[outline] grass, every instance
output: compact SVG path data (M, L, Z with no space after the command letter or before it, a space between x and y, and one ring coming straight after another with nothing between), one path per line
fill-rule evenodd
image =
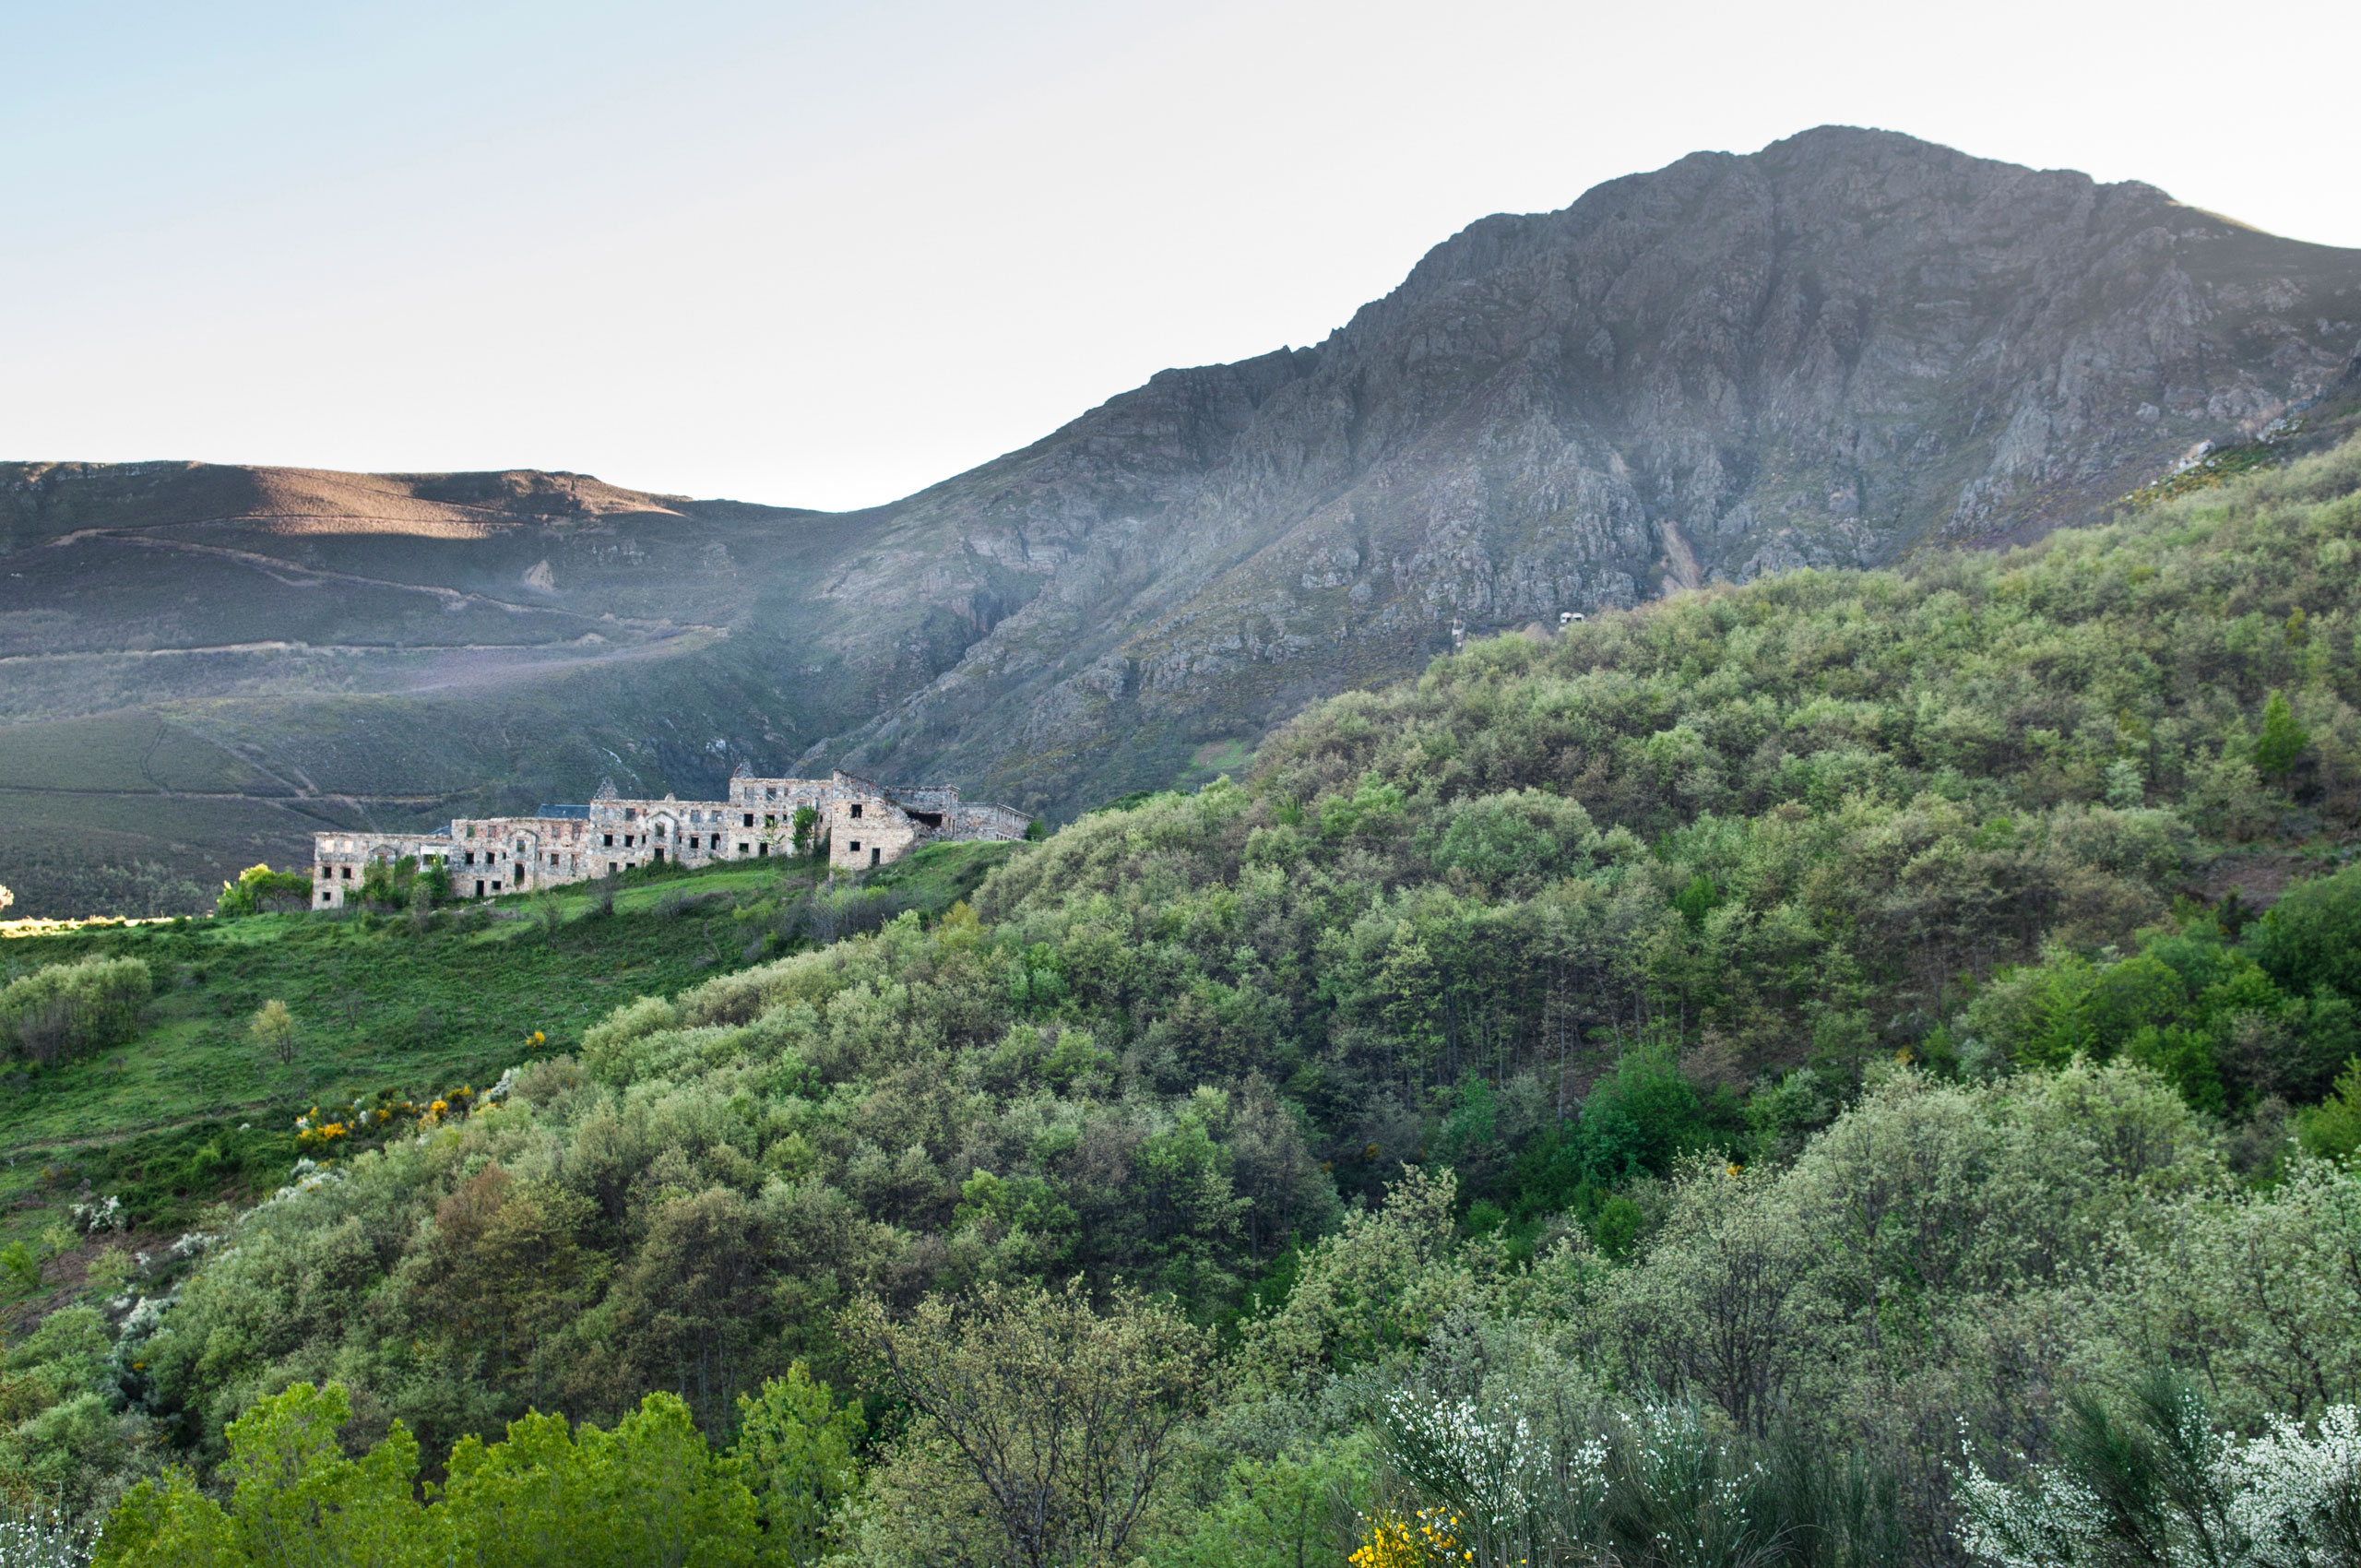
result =
M0 1241L38 1237L84 1197L119 1194L135 1233L164 1235L199 1224L213 1205L247 1203L284 1181L297 1156L293 1120L312 1106L385 1099L422 1102L466 1085L481 1090L518 1062L573 1049L586 1028L635 995L669 993L793 947L781 912L828 884L811 861L762 861L693 871L655 867L618 878L612 890L587 885L437 911L423 927L406 915L288 913L49 932L0 942L0 978L95 954L145 958L158 981L145 1031L127 1046L47 1069L11 1062L0 1079ZM838 885L865 893L872 909L914 909L929 919L967 895L1017 845L944 843ZM267 999L283 1001L300 1026L293 1061L267 1059L248 1036L247 1022Z
M160 915L208 908L221 883L255 862L308 868L314 832L361 826L356 813L336 802L0 791L10 839L0 879L18 895L14 915L74 918L102 914Z
M1192 776L1201 774L1209 777L1228 774L1234 777L1242 776L1252 758L1253 749L1248 742L1236 738L1227 738L1200 744L1192 754L1189 772Z
M69 790L96 788L127 792L175 790L211 794L251 793L283 796L291 791L260 769L192 731L141 710L0 730L7 743L0 746L0 790Z

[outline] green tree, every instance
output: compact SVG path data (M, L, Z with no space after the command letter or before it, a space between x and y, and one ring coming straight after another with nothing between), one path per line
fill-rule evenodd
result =
M2311 737L2297 722L2282 692L2273 689L2267 697L2260 733L2253 744L2252 761L2258 772L2269 779L2284 778L2296 766Z
M1391 1356L1419 1344L1453 1310L1480 1300L1477 1277L1454 1245L1455 1181L1452 1173L1405 1166L1379 1210L1347 1213L1340 1232L1324 1238L1304 1253L1296 1284L1278 1311L1248 1323L1240 1370L1248 1385L1275 1393L1305 1386L1323 1374Z
M110 1515L93 1555L94 1568L252 1568L254 1560L245 1550L231 1518L215 1501L201 1491L186 1469L169 1469L160 1481L143 1481L135 1487Z
M430 1523L413 1492L419 1467L419 1446L400 1421L361 1460L346 1456L337 1434L352 1415L344 1387L299 1384L258 1405L229 1428L230 1457L223 1472L233 1487L231 1512L247 1553L260 1568L328 1562L358 1568L388 1568L433 1562Z
M752 1568L759 1543L753 1500L726 1463L711 1452L680 1399L651 1394L610 1433L587 1423L575 1431L563 1417L529 1416L511 1425L503 1442L464 1438L450 1454L447 1486L419 1495L419 1445L400 1421L360 1459L346 1456L337 1436L352 1414L344 1386L297 1384L231 1423L223 1477L232 1484L228 1508L199 1491L184 1471L136 1486L109 1517L95 1557L101 1568Z
M2361 1150L2361 1056L2348 1061L2344 1072L2336 1079L2332 1094L2319 1106L2302 1113L2298 1119L2299 1139L2306 1151L2324 1158L2345 1159Z
M313 896L310 877L296 872L279 873L265 863L248 867L234 882L225 883L217 900L216 915L224 916L250 915L274 908L287 909L308 908Z
M563 1417L531 1415L510 1424L504 1441L489 1444L466 1437L453 1450L443 1505L462 1562L482 1568L752 1568L760 1544L754 1500L726 1461L711 1452L684 1402L668 1394L650 1394L610 1432L587 1423L571 1431Z
M1650 1250L1647 1265L1618 1278L1616 1311L1631 1360L1667 1387L1694 1387L1709 1397L1741 1429L1761 1437L1810 1349L1805 1287L1817 1251L1812 1227L1796 1222L1790 1192L1772 1175L1730 1166L1713 1157L1694 1161L1674 1184L1663 1234Z
M909 1549L932 1557L1059 1568L1125 1562L1133 1555L1134 1532L1164 1490L1186 1423L1204 1408L1211 1387L1210 1338L1167 1308L1128 1290L1116 1291L1101 1313L1077 1286L1055 1292L1035 1286L987 1285L965 1302L931 1296L907 1320L896 1320L873 1299L849 1311L843 1327L890 1391L919 1418L878 1476L883 1515Z
M293 1063L299 1048L300 1031L291 1012L282 1000L267 999L248 1022L248 1038L267 1058L283 1065Z
M480 1170L436 1206L432 1235L412 1259L406 1296L417 1324L444 1331L455 1360L493 1388L515 1391L535 1404L544 1403L552 1384L543 1347L580 1306L587 1261L578 1239L592 1221L590 1202L556 1182L519 1182L496 1162Z
M1169 1544L1147 1555L1150 1562L1172 1563L1177 1568L1303 1568L1345 1561L1352 1554L1361 1515L1372 1501L1374 1467L1367 1438L1356 1435L1322 1445L1294 1450L1265 1459L1243 1455L1231 1461L1217 1493L1207 1507L1188 1516Z
M741 1396L738 1404L738 1433L730 1452L739 1477L753 1491L766 1563L811 1568L836 1546L837 1512L855 1488L859 1473L855 1455L866 1429L858 1407L837 1407L832 1390L813 1380L800 1360L781 1378L766 1380L757 1396Z
M161 1489L143 1481L110 1518L95 1561L106 1568L161 1568L166 1563L253 1564L256 1568L307 1568L315 1563L349 1568L426 1568L449 1560L435 1549L441 1521L430 1517L414 1494L419 1455L417 1443L399 1422L361 1460L346 1457L336 1434L352 1415L346 1390L335 1383L323 1389L304 1382L261 1402L229 1428L230 1455L223 1471L232 1489L229 1510L196 1491L184 1475L169 1476Z
M2361 865L2352 865L2330 876L2300 884L2288 889L2253 929L2248 939L2257 961L2284 990L2298 996L2309 995L2324 987L2361 1001Z
M93 956L76 963L45 966L0 988L0 1037L31 1061L45 1063L90 1054L128 1041L137 1034L153 983L148 965L137 958L107 958Z

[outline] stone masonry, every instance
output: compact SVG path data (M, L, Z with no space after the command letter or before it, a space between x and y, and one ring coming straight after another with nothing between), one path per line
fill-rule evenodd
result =
M887 864L929 842L1020 839L1032 819L1007 807L965 802L949 786L886 786L836 770L826 779L754 778L742 770L730 782L728 801L644 800L622 798L608 781L588 804L543 805L530 814L459 819L431 833L325 832L314 835L314 908L341 908L355 894L370 863L442 863L458 897L490 897L581 881L665 861L692 866L792 854L796 813L806 806L816 814L809 832L826 847L831 872L855 872Z

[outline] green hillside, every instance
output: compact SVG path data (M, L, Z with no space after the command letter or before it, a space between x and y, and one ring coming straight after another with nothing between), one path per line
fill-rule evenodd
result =
M95 959L135 959L146 966L154 991L136 1039L101 1051L37 1063L10 1034L14 1061L0 1104L0 1200L8 1206L0 1239L36 1245L95 1192L122 1198L120 1230L145 1245L219 1218L284 1182L298 1157L295 1120L315 1107L425 1105L453 1090L490 1088L506 1069L577 1049L584 1031L623 998L678 989L842 929L871 927L908 908L940 912L972 889L1008 846L942 845L844 891L800 862L635 873L603 885L421 912L386 909L342 917L301 913L104 926L12 938L0 946L0 984ZM283 1051L255 1039L253 1017L274 999L289 1009L295 1029ZM87 1241L53 1253L45 1282L71 1285L100 1249ZM19 1322L56 1299L41 1289L13 1309Z
M339 1385L356 1453L385 1437L386 1531L466 1530L481 1501L420 1506L408 1489L411 1433L437 1479L528 1461L463 1443L530 1410L647 1431L692 1421L730 1461L714 1561L1959 1562L1964 1540L2039 1514L2006 1501L2025 1466L2151 1452L2208 1424L2248 1435L2361 1397L2361 441L2145 505L2009 555L1933 555L1903 573L1799 573L1603 616L1553 639L1494 638L1435 662L1418 681L1322 703L1275 734L1241 778L1126 801L1032 845L935 854L836 899L726 870L525 916L323 921L308 915L76 933L6 957L18 969L86 953L145 957L160 990L144 1034L29 1071L5 1114L22 1164L18 1262L0 1261L53 1311L15 1352L0 1465L101 1508L167 1463L245 1475L270 1423L323 1420L301 1384ZM77 1201L120 1194L155 1235L278 1180L301 1136L309 1158L292 1188L165 1258L117 1238L54 1237L51 1292L37 1234ZM118 1550L155 1551L216 1527L193 1492L124 1515ZM2154 1530L2185 1527L2159 1471L2106 1495ZM274 997L288 1003L303 1050L282 1063L252 1018ZM777 1414L838 1456L778 1469ZM1048 1433L1106 1458L1090 1478L1051 1472ZM853 1438L794 1364L864 1412ZM176 1185L150 1173L184 1117Z

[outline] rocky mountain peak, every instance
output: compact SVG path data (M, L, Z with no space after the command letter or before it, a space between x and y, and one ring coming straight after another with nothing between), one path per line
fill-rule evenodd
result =
M1432 249L1400 285L1317 347L1158 375L1035 445L891 508L910 550L963 562L957 591L1018 605L902 704L848 740L864 766L979 772L1038 805L1152 772L1198 740L1256 730L1312 693L1417 667L1457 617L1479 629L1627 605L1669 590L1806 566L1882 564L1926 541L2020 537L2095 513L2199 442L2247 435L2330 386L2361 345L2361 254L2283 240L2177 203L2153 186L1996 162L1889 132L1824 125L1744 156L1707 152L1594 188L1560 212L1486 217ZM845 588L864 596L916 565L897 553Z

